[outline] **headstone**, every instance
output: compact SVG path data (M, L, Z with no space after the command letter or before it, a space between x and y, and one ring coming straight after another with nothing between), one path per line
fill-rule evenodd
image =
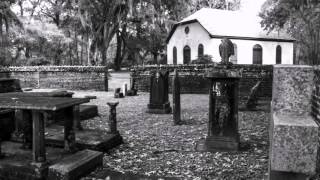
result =
M251 87L250 94L246 103L246 105L247 109L251 110L255 109L258 103L258 92L261 82L262 81L258 81L252 88Z
M121 90L121 88L115 88L114 97L115 98L123 98L124 96L122 92L120 92Z
M239 85L239 81L241 77L241 72L237 71L229 70L224 70L220 69L215 71L206 72L205 77L211 80L209 92L209 108L208 133L206 138L203 142L202 139L197 145L197 151L207 151L211 152L222 151L237 151L239 148L239 139L240 139L238 127L238 103Z
M177 70L174 70L174 75L172 83L173 105L173 114L174 124L176 125L181 124L181 111L180 94L180 83L179 76Z
M171 113L172 108L171 110L169 99L169 84L168 80L169 76L169 72L167 71L162 72L160 71L155 72L157 73L152 73L150 83L150 100L148 106L148 113L162 114L166 114Z
M127 91L127 96L136 96L137 94L137 88L136 90L134 85L135 83L134 78L130 78L130 90Z
M118 130L117 129L117 125L116 112L116 108L119 103L120 102L109 102L106 104L108 104L110 108L109 119L109 123L110 133L113 134L119 134Z
M124 96L127 96L127 84L125 82L123 85L122 92Z

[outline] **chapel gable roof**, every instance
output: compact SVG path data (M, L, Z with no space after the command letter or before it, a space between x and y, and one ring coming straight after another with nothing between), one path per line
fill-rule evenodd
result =
M210 37L222 38L225 37L232 39L238 39L257 40L270 41L291 42L296 41L286 33L282 31L273 31L269 33L260 26L261 19L258 15L254 15L246 13L242 11L232 11L222 10L207 8L202 8L202 9L187 17L174 25L167 39L167 44L178 26L191 23L198 23L208 32Z

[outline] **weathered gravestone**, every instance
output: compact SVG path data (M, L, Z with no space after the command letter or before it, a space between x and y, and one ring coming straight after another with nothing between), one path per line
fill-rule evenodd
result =
M136 96L137 94L137 89L135 87L135 83L134 78L131 77L130 80L130 90L127 91L127 96Z
M204 141L200 141L197 146L197 150L202 151L208 151L212 152L219 151L237 151L239 147L239 141L238 118L238 107L239 81L241 77L241 72L237 71L227 70L214 70L206 72L205 77L211 80L209 92L209 110L208 133L206 138Z
M221 40L222 42L219 47L219 52L222 60L220 64L222 65L226 65L227 69L214 69L206 70L205 77L210 79L209 98L209 109L208 132L207 136L205 140L198 143L196 149L200 151L237 151L239 148L239 139L240 139L238 127L238 107L239 81L242 76L242 72L229 69L227 67L233 64L229 62L230 56L234 54L234 50L233 43L229 39L225 38L226 39Z
M116 112L116 108L119 103L120 102L110 102L106 103L108 104L110 108L109 119L108 124L109 122L110 133L113 134L119 134L118 130L117 129L117 125Z
M167 71L162 72L160 71L155 72L157 73L152 73L150 83L150 103L148 104L148 108L147 112L149 113L162 114L166 114L171 113L172 108L171 110L169 99L169 84L168 80L169 76L169 72Z
M181 124L181 111L180 94L180 85L179 76L177 70L174 70L174 75L172 83L173 105L173 116L174 124L176 125Z
M121 92L121 88L115 88L114 97L115 98L123 98L124 96L125 95Z

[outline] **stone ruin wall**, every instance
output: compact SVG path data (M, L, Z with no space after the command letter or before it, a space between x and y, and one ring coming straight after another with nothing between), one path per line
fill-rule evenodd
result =
M135 82L135 87L140 91L148 92L150 84L150 72L158 69L165 70L169 70L171 78L169 84L170 93L171 91L171 83L174 69L178 70L181 81L181 93L200 93L207 94L209 87L209 81L203 77L205 70L203 69L212 67L221 69L222 68L227 68L223 66L211 65L168 65L154 66L150 65L148 66L137 66L131 69L131 77ZM259 90L259 97L262 98L271 99L272 95L272 89L273 65L233 65L232 68L238 70L243 69L243 77L240 82L240 98L245 99L249 96L250 90L260 79L262 81L261 86Z
M11 78L18 79L22 88L64 88L70 90L88 90L105 91L105 77L106 79L105 71L105 67L81 66L26 66L24 67L0 67L0 78Z

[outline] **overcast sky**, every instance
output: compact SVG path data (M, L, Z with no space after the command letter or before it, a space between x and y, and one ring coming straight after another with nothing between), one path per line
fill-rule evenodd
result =
M267 0L241 0L241 9L239 10L245 11L243 12L258 14L260 11L262 4Z

